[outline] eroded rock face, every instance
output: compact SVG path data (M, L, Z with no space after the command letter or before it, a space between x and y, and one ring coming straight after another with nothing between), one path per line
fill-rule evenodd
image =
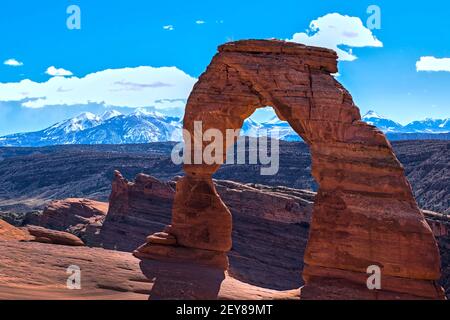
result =
M84 246L83 241L76 236L70 233L61 231L52 230L37 226L27 226L26 229L27 232L34 237L36 242L48 243L53 244L71 246Z
M312 173L319 187L314 209L308 245L304 260L306 264L303 274L306 284L302 291L302 298L382 298L413 296L442 299L442 290L436 283L440 276L440 262L438 248L431 230L417 206L401 166L384 134L375 127L362 122L359 110L354 104L351 96L332 75L337 72L337 55L331 50L272 40L247 40L223 45L195 86L189 98L184 119L184 128L194 136L194 121L201 121L203 134L207 129L219 129L226 138L226 129L239 129L247 117L260 107L273 106L280 119L287 120L291 126L310 146L312 158ZM184 164L186 176L178 181L170 232L177 240L178 245L221 253L228 251L231 246L231 216L212 183L212 175L221 164ZM381 268L385 286L380 292L367 291L366 282L366 269L374 264ZM223 140L222 159L233 142ZM194 159L194 141L185 140Z
M47 228L62 231L67 231L75 234L79 232L88 224L93 224L103 220L106 215L108 208L108 203L96 201L88 199L69 198L62 200L56 200L49 203L45 208L41 215L31 215L25 219L24 224L31 225L45 226Z
M15 227L4 221L0 219L0 241L30 241L34 240L34 237L30 235L27 231L20 228Z

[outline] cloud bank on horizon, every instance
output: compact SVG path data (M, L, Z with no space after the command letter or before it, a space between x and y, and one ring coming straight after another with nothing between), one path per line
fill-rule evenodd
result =
M133 68L109 69L89 74L81 78L76 77L69 71L52 67L48 68L46 73L52 76L47 82L35 82L28 79L15 83L0 83L0 101L9 102L20 102L22 106L32 108L40 108L55 105L71 105L100 104L121 107L136 107L134 108L153 106L161 109L183 105L197 79L174 67L164 67L156 68L147 66Z

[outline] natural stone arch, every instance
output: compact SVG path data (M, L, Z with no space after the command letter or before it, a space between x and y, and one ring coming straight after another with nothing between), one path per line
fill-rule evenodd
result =
M351 95L335 79L332 74L337 72L337 55L331 50L272 40L249 40L228 43L219 47L219 51L194 87L187 104L183 127L194 136L194 121L202 121L202 133L211 128L220 129L223 133L227 129L240 129L244 120L260 107L272 106L280 119L288 121L292 128L309 144L312 157L312 174L319 186L312 219L303 275L306 284L302 291L303 298L395 298L410 297L443 298L442 289L435 283L440 277L440 261L438 249L432 233L417 205L403 170L384 134L375 127L362 122L359 110L354 104ZM186 175L178 181L173 210L172 225L167 228L171 243L174 236L178 245L195 251L200 256L222 255L231 249L232 218L229 211L215 190L211 177L220 166L203 164L184 164ZM367 268L374 264L381 268L382 290L375 292L366 288ZM223 156L234 141L224 141ZM149 254L153 250L145 246L138 251ZM153 249L158 254L162 251Z

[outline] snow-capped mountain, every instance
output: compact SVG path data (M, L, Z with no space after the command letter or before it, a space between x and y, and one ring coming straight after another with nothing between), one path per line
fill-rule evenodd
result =
M123 114L118 111L114 110L108 110L101 116L101 120L104 121L106 121L117 116L119 116Z
M119 114L112 117L95 127L84 130L78 134L77 144L123 144L142 143L166 141L180 141L182 137L182 124L180 119L175 117L167 117L156 112L149 112L142 110L137 110L136 112L126 115Z
M91 113L87 112L88 113L83 113L76 117L63 121L41 131L26 133L21 133L5 136L0 138L0 146L39 146L63 144L77 144L78 134L83 131L97 126L102 123L102 118Z
M367 112L362 118L362 120L369 124L373 125L377 127L384 132L399 132L403 127L402 125L396 122L379 115L374 111L370 110L372 111Z
M446 133L450 132L450 118L445 119L427 119L420 121L416 121L412 122L404 127L403 130L405 132L418 133Z
M249 136L251 137L268 136L272 138L275 138L286 141L301 141L301 139L294 130L290 127L289 123L285 121L281 121L277 116L275 116L269 120L265 122L258 122L251 118L246 119L241 130L241 135Z
M450 119L427 119L419 121L415 121L405 126L381 115L371 110L366 113L362 118L362 120L377 127L388 135L389 139L397 140L412 139L448 139L450 131ZM278 135L281 140L290 141L301 141L301 139L297 134L290 126L287 122L280 120L276 116L265 122L256 122L250 118L245 121L243 127L243 134L250 136L257 136L273 134L273 130L278 130Z
M450 118L444 119L431 119L429 118L424 120L414 121L404 126L398 123L380 115L373 111L368 111L362 118L362 120L372 125L376 126L384 132L389 133L422 133L427 134L450 133Z
M180 119L175 117L168 117L156 112L149 112L139 109L134 112L126 115L114 110L108 111L101 115L95 115L91 113L83 113L76 117L61 122L41 131L26 133L21 133L5 136L0 138L0 146L26 146L33 147L53 145L82 144L119 144L142 143L164 141L180 141L182 136L182 124Z
M74 144L126 144L171 141L182 141L182 119L175 117L171 117L155 112L149 112L144 109L139 109L129 114L123 114L115 110L111 110L99 115L88 113L83 113L78 116L58 123L41 131L26 133L21 133L0 137L0 146L36 147L40 146ZM393 140L416 139L447 139L450 135L450 119L437 120L427 119L420 121L415 121L405 126L380 115L373 111L369 111L362 117L363 121L376 126L386 133L389 139ZM287 122L280 120L276 116L266 121L256 121L251 118L245 120L240 134L253 137L262 136L268 136L287 141L301 141L301 139L290 126Z

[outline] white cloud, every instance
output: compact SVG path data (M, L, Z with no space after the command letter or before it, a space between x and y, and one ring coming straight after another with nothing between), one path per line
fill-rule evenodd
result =
M45 82L35 82L28 79L12 83L0 83L0 101L19 101L24 107L37 108L56 105L82 105L94 103L120 107L142 107L153 106L161 109L184 106L192 88L197 79L192 77L175 67L164 67L156 68L147 66L133 68L109 69L89 74L82 78L74 77L53 77Z
M23 66L23 63L13 58L9 59L8 59L4 61L4 65L15 67L18 67Z
M53 66L52 66L48 68L45 73L51 76L60 77L71 76L74 74L70 71L66 70L62 68L57 68Z
M420 58L420 60L416 62L416 69L418 72L421 71L429 71L440 72L438 71L450 72L450 58L438 58L431 56L424 56Z
M163 26L163 29L166 30L170 31L174 30L174 26L172 25L167 25Z
M201 25L201 24L205 24L206 22L202 20L198 20L194 23Z
M343 15L336 13L330 13L316 19L311 22L309 28L303 33L295 33L290 41L301 43L308 45L324 47L335 50L338 54L340 60L347 61L352 61L358 58L352 53L352 48L361 47L382 47L383 43L375 37L369 29L364 26L360 18Z

